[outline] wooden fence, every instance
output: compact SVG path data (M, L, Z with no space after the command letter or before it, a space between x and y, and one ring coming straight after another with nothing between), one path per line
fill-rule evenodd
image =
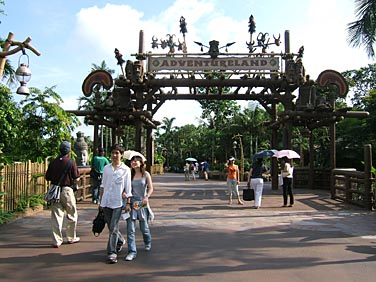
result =
M48 165L47 158L44 163L33 163L30 161L21 163L19 162L7 165L0 171L0 191L0 211L12 211L16 210L18 202L31 195L45 194L47 191L49 183L45 179L45 175ZM84 200L92 197L90 173L90 167L79 167L80 179L78 191L76 197L78 201ZM163 174L163 166L156 164L152 166L152 174Z
M22 199L31 195L45 193L47 189L48 184L44 177L47 166L47 160L43 163L33 163L30 161L22 163L18 162L7 165L0 171L0 176L2 180L0 183L0 210L5 211L13 211L17 208L17 203Z
M364 171L357 171L354 169L332 169L331 186L331 195L333 199L336 199L363 207L370 210L376 209L376 195L375 197L376 185L374 175L372 175L372 150L371 145L368 144L364 146Z

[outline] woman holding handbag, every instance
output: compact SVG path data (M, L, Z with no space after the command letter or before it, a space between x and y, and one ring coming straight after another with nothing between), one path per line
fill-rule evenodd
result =
M255 204L254 208L257 209L261 207L264 180L263 182L263 173L267 172L267 168L266 167L263 163L263 159L261 158L257 158L259 159L255 159L250 169L247 184L247 186L252 188L253 190L254 188L255 198Z

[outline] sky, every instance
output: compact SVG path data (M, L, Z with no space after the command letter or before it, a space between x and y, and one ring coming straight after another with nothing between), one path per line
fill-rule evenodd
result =
M250 15L254 16L256 23L256 35L260 32L267 32L271 37L281 35L282 45L285 30L289 30L291 51L297 53L300 47L304 45L303 63L307 73L315 80L323 70L332 69L340 72L364 67L374 62L368 58L363 48L356 49L348 46L346 28L348 23L356 20L354 0L230 0L159 0L145 0L141 1L129 0L5 0L5 6L1 7L7 16L0 16L0 37L5 39L11 31L16 41L23 41L28 37L32 38L31 45L41 52L40 57L27 50L32 77L28 85L43 90L47 87L56 86L55 91L64 99L63 108L67 110L76 110L78 106L78 98L83 95L81 89L83 81L90 72L93 64L99 65L104 60L109 67L115 70L114 79L122 72L114 59L114 49L118 47L125 60L137 60L131 55L138 51L139 30L143 30L145 35L145 51L156 53L168 52L161 49L152 50L151 45L151 37L165 38L166 34L174 34L181 40L179 20L182 15L186 20L188 32L186 36L188 52L195 53L200 52L200 47L192 41L203 42L206 46L210 40L217 40L224 45L229 42L237 42L229 48L229 52L248 53L246 42L249 42L248 23ZM173 125L181 126L187 123L198 123L201 111L198 101L166 101L154 116L155 120L161 121L164 117L175 118ZM93 126L80 126L76 132L80 130L87 136L93 136ZM15 69L18 67L19 53L8 57ZM274 52L285 51L281 47ZM242 107L248 105L243 101ZM15 87L12 92L17 92Z

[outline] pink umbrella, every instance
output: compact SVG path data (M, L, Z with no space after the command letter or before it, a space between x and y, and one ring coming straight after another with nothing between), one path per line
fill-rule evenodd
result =
M300 155L296 152L292 150L287 150L288 149L284 150L281 150L277 152L277 153L272 156L273 157L280 158L287 157L289 159L300 158Z

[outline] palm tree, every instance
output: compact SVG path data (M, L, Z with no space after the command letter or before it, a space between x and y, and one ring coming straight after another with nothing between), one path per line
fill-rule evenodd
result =
M176 130L176 127L172 125L176 118L175 117L171 118L164 117L162 120L163 125L161 127L164 131L164 132L161 137L162 137L163 147L167 150L166 153L166 165L169 166L170 164L170 156L172 156L174 151L173 144L174 131Z
M348 24L348 29L347 27L348 35L348 41L351 47L357 47L364 46L369 57L371 58L375 57L375 51L373 46L376 40L376 0L355 0L357 20Z
M93 63L92 65L91 72L98 70L102 70L106 71L111 74L111 75L115 73L115 70L109 68L104 60L99 64L101 65L97 65Z

